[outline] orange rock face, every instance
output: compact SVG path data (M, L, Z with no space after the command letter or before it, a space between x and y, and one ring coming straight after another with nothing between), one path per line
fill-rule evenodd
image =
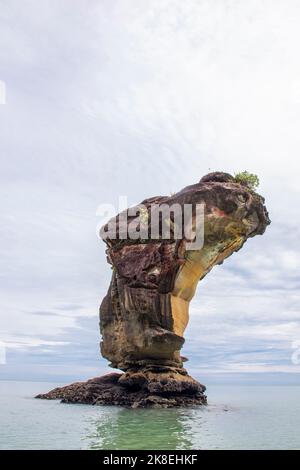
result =
M108 261L113 265L113 272L110 288L101 305L100 312L100 321L102 337L101 348L102 355L111 361L112 366L128 372L147 368L153 370L157 368L175 368L179 374L183 368L180 353L184 340L183 335L189 320L189 304L193 297L198 283L216 264L220 264L234 252L240 250L248 238L263 233L270 222L262 197L245 186L235 182L233 176L223 173L212 173L201 179L199 183L187 187L171 197L157 197L143 201L143 217L147 220L148 238L133 240L119 238L120 228L119 215L115 220L117 227L115 239L106 237ZM157 239L151 238L151 221L154 217L152 211L154 204L165 205L169 207L191 205L194 213L197 205L203 205L203 245L198 249L189 249L188 241L184 235L180 238L175 238L174 217L169 217L170 235L167 239L161 236ZM129 222L134 221L134 217L130 217Z

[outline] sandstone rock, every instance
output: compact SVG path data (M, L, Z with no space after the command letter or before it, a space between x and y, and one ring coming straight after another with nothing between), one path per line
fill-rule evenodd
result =
M150 210L154 203L169 205L178 204L182 207L186 204L196 205L201 203L205 204L205 221L204 246L199 251L190 251L186 249L186 239L176 240L172 231L168 240L160 239L137 240L134 244L131 240L120 238L122 228L119 222L119 215L116 219L117 231L115 239L106 238L108 260L113 266L112 281L107 295L102 302L100 310L100 321L102 337L101 349L102 355L111 361L112 366L124 370L150 364L182 367L182 362L179 352L184 341L183 334L188 321L188 308L198 282L217 264L242 247L247 238L263 233L269 221L263 198L246 187L236 183L230 174L216 172L205 176L197 184L187 187L171 197L159 197L147 199L142 203L148 211L149 228L152 216Z
M263 233L270 222L263 198L246 186L238 183L227 173L215 172L204 176L200 181L169 197L159 196L144 200L136 209L138 215L128 215L126 211L110 221L102 230L107 246L107 258L113 269L110 287L100 307L101 354L110 361L112 367L124 370L124 375L113 374L55 390L39 398L60 398L64 401L99 404L114 404L137 407L144 406L164 407L202 404L206 403L205 387L189 376L183 366L185 359L180 356L180 350L184 342L184 332L189 320L189 304L194 295L197 284L216 264L220 264L234 252L240 250L247 239ZM163 237L162 228L165 221L156 206L163 204L170 208L175 204L181 208L188 204L193 208L191 224L195 224L195 207L201 203L204 208L204 242L201 249L191 250L183 228L180 238L176 230L173 214L168 219L170 231L167 239ZM125 237L131 221L143 232L143 238L133 240ZM161 232L155 239L151 232L151 222L158 216ZM115 237L105 235L114 222L116 226Z

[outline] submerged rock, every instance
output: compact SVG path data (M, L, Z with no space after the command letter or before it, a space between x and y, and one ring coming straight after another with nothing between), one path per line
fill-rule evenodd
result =
M107 258L113 269L110 287L100 307L101 354L110 361L112 367L123 370L125 374L111 374L54 390L37 398L61 399L65 402L119 405L135 407L164 407L206 404L205 387L189 376L183 366L186 359L180 356L180 350L184 342L183 335L189 319L189 304L194 295L197 284L216 264L220 264L234 252L240 250L248 238L263 233L270 222L263 198L245 185L238 183L227 173L215 172L204 176L199 183L187 187L170 197L162 196L147 199L138 206L120 214L103 227L102 235L107 245ZM189 226L194 227L197 219L196 209L200 204L203 209L203 243L197 249L191 246L192 239L188 238L183 223L178 232L176 210L185 208L188 204L192 209ZM132 224L138 228L140 236L134 239L128 237L128 229ZM153 236L153 220L158 221L159 231ZM167 217L161 210L162 206L170 210ZM167 238L164 231L166 224L170 228Z

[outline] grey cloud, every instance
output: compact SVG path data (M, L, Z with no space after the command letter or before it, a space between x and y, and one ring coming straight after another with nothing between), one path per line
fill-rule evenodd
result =
M300 60L297 48L300 38L298 25L300 14L298 1L291 0L288 10L281 1L263 3L258 0L249 3L198 1L151 2L146 6L131 0L91 2L48 0L38 2L27 0L22 8L17 0L0 3L1 77L7 84L7 104L0 107L1 169L0 180L1 338L11 344L10 354L15 354L10 376L19 376L26 360L40 375L86 374L106 367L98 352L97 306L108 288L111 273L105 259L104 246L96 237L96 209L101 202L117 204L118 195L125 195L134 203L154 194L168 194L196 181L210 170L220 169L231 172L247 169L258 174L272 221L265 235L248 241L243 250L212 271L200 285L193 303L184 354L190 356L191 367L196 370L200 366L221 371L229 364L238 366L241 356L259 370L267 356L272 374L277 364L279 374L291 341L300 335L299 326L299 176ZM49 340L70 344L49 346L38 343ZM24 343L22 354L13 348L21 339ZM55 363L61 373L55 373Z

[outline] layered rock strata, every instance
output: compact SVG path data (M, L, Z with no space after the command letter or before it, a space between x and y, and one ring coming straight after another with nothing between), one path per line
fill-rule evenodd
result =
M100 306L101 354L110 361L111 367L122 370L124 374L111 374L51 391L39 398L60 398L67 402L102 404L111 404L136 407L157 406L165 407L202 404L206 404L205 387L189 376L183 365L186 359L181 356L180 351L184 342L184 332L189 320L189 305L194 295L198 283L216 265L220 264L233 253L241 249L248 238L263 234L270 221L264 203L264 198L245 185L238 183L227 173L215 172L205 176L197 183L187 187L172 196L154 197L145 200L138 206L120 214L103 227L102 234L107 246L107 258L112 268L112 277L109 289ZM202 225L198 234L203 241L196 249L192 244L197 222L197 206L202 208ZM187 206L191 207L189 226L194 230L192 238L186 237L184 210ZM135 227L140 236L130 239L128 227ZM158 221L159 231L153 236L153 221ZM182 222L178 229L178 211L182 209ZM171 209L164 212L161 207ZM170 230L166 236L165 227Z

